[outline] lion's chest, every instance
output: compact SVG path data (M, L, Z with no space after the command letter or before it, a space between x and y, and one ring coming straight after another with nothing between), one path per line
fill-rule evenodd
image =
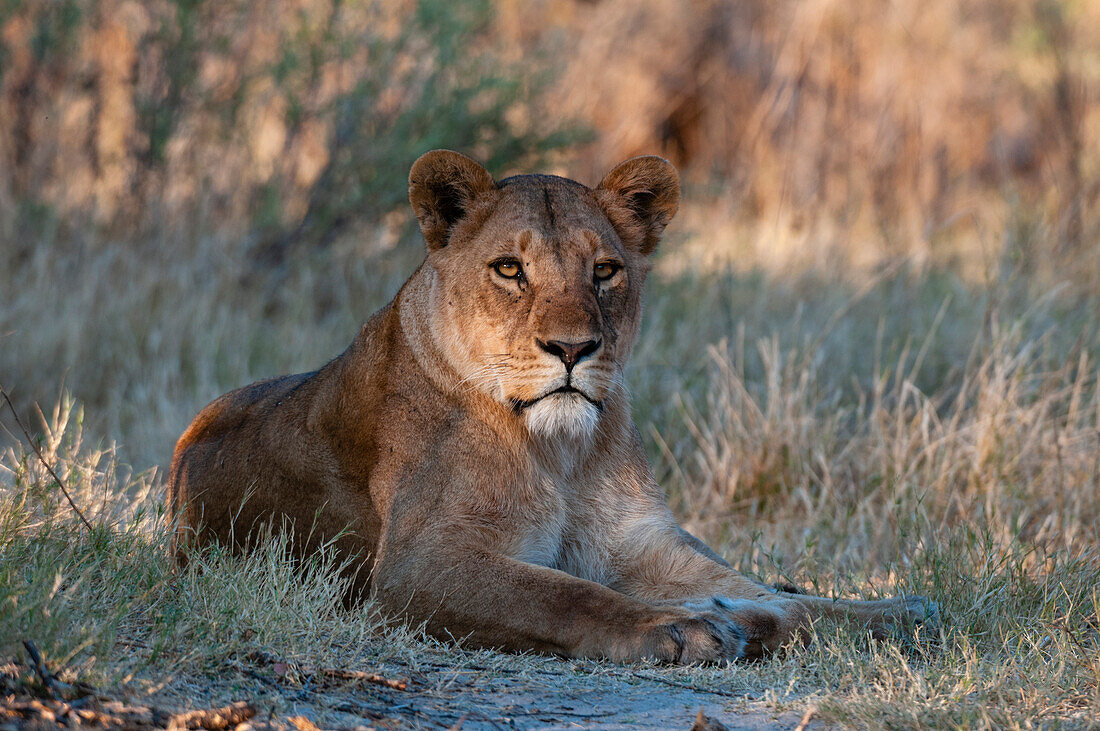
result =
M516 528L513 555L517 560L536 565L557 569L578 577L606 584L608 580L606 554L600 536L599 522L589 501L583 499L583 475L569 472L544 471L537 472L529 493L538 498L532 502L532 508Z
M513 543L511 554L518 560L539 566L554 567L560 554L563 537L567 530L567 519L566 498L557 479L534 470L523 487L525 507L513 525Z
M518 536L518 544L515 554L515 558L523 562L539 566L556 567L562 544L563 529L561 525L544 523L534 526L530 526Z

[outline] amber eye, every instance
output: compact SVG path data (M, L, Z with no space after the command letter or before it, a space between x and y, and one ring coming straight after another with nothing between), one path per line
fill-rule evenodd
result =
M602 262L596 264L594 268L594 275L597 280L602 281L608 280L621 269L621 265L611 262Z
M513 279L518 277L522 270L519 262L515 260L500 260L491 265L499 275L505 278Z

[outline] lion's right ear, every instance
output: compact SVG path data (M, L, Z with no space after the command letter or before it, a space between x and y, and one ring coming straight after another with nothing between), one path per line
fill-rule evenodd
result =
M497 185L490 174L477 162L459 153L448 150L433 150L421 156L412 166L409 177L409 199L429 249L438 249L447 245L450 233L454 226L465 217L471 206L479 196L497 189Z

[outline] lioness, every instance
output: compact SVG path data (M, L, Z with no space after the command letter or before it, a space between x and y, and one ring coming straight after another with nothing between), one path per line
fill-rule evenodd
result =
M807 629L816 616L847 617L877 632L924 618L928 603L917 597L848 602L779 591L739 574L712 550L677 525L652 474L631 414L621 373L638 334L643 286L659 236L678 208L679 184L675 168L657 156L636 157L616 166L595 188L550 175L522 175L498 181L471 158L440 149L418 158L409 176L409 197L427 245L426 259L389 304L371 318L347 350L318 371L263 381L225 395L202 410L176 444L168 496L178 526L177 547L217 540L244 548L251 530L260 525L289 524L303 553L333 538L342 555L356 557L355 585L393 615L424 623L435 636L465 638L480 646L626 661L648 658L677 663L724 661L773 651Z

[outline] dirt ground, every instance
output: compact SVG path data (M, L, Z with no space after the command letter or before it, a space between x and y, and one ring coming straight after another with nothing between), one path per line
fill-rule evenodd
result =
M256 721L306 717L321 728L352 728L363 725L391 729L536 729L691 729L700 708L708 718L732 729L796 729L802 722L807 708L793 705L783 708L756 695L694 685L685 677L669 676L666 670L578 663L539 659L510 668L507 663L491 667L466 662L422 664L414 671L396 665L382 668L380 676L406 683L403 690L353 678L338 678L309 671L300 673L279 663L241 668L236 678L233 699L248 699L257 709ZM223 691L211 693L185 683L172 683L156 695L175 706L194 705L196 698L206 696L214 704L230 699ZM811 720L801 728L824 728Z
M756 692L707 687L706 678L715 679L714 672L694 678L691 670L564 661L551 658L515 658L457 651L431 658L373 666L369 671L296 665L262 653L231 659L208 675L143 674L111 690L66 683L29 661L6 663L0 695L0 729L69 727L153 729L157 728L260 729L459 729L463 731L502 729L702 729L790 729L825 728L813 720L812 704L769 701ZM751 672L751 667L730 667L730 673ZM696 721L701 710L708 723Z

